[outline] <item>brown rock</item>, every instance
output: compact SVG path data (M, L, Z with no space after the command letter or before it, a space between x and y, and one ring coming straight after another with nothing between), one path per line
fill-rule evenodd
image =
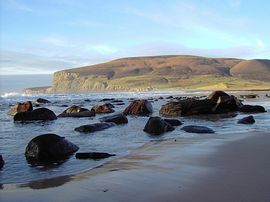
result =
M53 111L50 110L46 108L39 108L32 111L22 112L17 113L14 117L14 121L24 122L33 121L46 121L53 120L57 119L57 118Z
M103 105L99 105L92 107L91 111L95 112L96 114L105 113L113 113L114 111L112 108L111 104L105 104Z
M10 109L8 113L6 114L13 116L17 113L20 112L25 112L32 111L33 109L32 102L30 101L29 101L22 103L18 103Z
M146 116L152 113L153 111L152 104L147 100L136 100L134 101L125 109L123 113L126 115L135 115Z
M74 105L70 107L60 114L59 113L58 117L90 117L95 116L95 113L85 108L83 108L79 106Z

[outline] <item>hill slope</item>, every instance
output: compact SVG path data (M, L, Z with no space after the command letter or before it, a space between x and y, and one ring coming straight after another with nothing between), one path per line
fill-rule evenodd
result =
M53 85L54 92L80 92L103 91L135 91L158 90L198 89L210 86L222 86L225 88L237 89L246 88L269 88L270 76L269 78L270 60L254 60L248 61L239 59L227 58L208 58L196 56L172 55L170 56L163 56L141 57L126 58L114 60L106 63L78 68L70 69L57 72L54 74ZM256 67L256 74L254 74L254 68L250 67ZM252 81L254 80L264 80L262 81Z

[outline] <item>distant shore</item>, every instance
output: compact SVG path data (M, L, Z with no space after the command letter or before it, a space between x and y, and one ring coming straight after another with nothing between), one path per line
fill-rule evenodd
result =
M73 176L60 177L55 179L45 180L31 183L17 187L10 185L3 185L1 193L1 201L43 201L61 201L64 196L67 201L140 201L166 201L170 202L177 201L243 201L247 202L252 201L268 201L270 198L269 186L270 188L270 176L268 172L270 168L269 158L270 146L270 133L266 133L252 132L254 133L236 134L230 134L228 138L221 137L211 138L185 139L181 138L158 142L151 142L133 151L127 156L112 161L100 167L90 171Z

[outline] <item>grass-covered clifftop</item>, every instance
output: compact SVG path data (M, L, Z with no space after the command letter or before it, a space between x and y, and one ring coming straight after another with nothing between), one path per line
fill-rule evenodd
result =
M106 63L60 71L54 74L53 83L53 92L59 92L76 93L98 91L138 91L161 90L205 89L209 90L220 89L270 89L270 60L245 60L230 58L209 58L194 56L173 55L171 56L133 57L114 60Z

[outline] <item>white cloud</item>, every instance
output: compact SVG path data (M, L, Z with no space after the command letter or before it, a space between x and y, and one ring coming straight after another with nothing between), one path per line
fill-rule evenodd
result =
M108 55L116 53L118 50L116 48L106 45L104 45L100 44L102 45L98 45L90 46L86 47L86 49L95 51L99 53L100 54L104 55Z

